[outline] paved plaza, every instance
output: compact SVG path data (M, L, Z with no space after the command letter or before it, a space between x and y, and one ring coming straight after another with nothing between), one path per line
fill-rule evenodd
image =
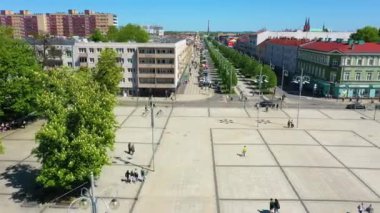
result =
M380 209L380 120L373 120L369 111L362 111L323 109L305 109L300 112L299 128L289 129L285 127L289 117L295 121L296 109L270 110L266 112L261 108L257 119L257 108L252 108L174 107L168 102L158 104L154 112L162 111L155 118L154 140L152 145L152 134L150 116L146 114L143 106L118 106L115 110L118 126L115 149L109 153L111 161L110 165L105 166L97 183L96 194L106 202L115 197L120 201L120 207L115 212L134 212L138 213L163 212L209 213L213 212L230 213L267 212L270 198L280 199L281 212L299 213L310 212L329 212L354 213L359 203L372 204L375 210ZM1 134L6 153L0 155L0 200L1 212L67 212L67 209L49 204L39 205L29 205L25 200L34 188L34 179L41 165L31 153L31 149L36 146L34 136L44 122L38 121L22 129ZM128 184L123 181L125 170L146 168L148 172L146 181ZM135 144L136 152L133 157L125 153L129 142ZM243 146L247 146L248 151L245 157L240 156ZM104 212L106 207L103 202L98 202L100 212ZM154 166L153 172L152 147L155 151ZM74 212L89 212L77 208Z

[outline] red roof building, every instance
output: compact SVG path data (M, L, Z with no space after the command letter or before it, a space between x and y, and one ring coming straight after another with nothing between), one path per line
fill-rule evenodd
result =
M350 43L334 42L320 42L316 41L318 42L313 42L303 45L302 46L303 49L307 49L316 51L325 52L334 52L334 51L346 54L350 54L350 53L354 54L371 53L380 53L380 43L359 43L361 42L354 43L348 44Z

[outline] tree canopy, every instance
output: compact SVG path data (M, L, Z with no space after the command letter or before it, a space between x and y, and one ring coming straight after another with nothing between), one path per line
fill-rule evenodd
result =
M357 40L363 40L366 42L379 42L380 40L380 29L375 27L369 26L364 26L366 27L357 30L357 32L352 34L351 37L352 39Z
M102 52L98 62L97 65L93 71L94 78L101 86L102 87L108 91L113 94L116 94L119 90L118 84L121 81L122 75L121 73L123 68L116 63L117 53L112 49L108 48L103 51Z
M20 40L12 39L10 35L11 31L7 29L0 27L0 105L0 120L14 120L25 116L32 112L36 111L37 105L37 96L42 90L40 79L42 74L42 68L38 63L34 53L28 44Z
M110 26L107 33L104 35L98 30L96 30L91 34L90 39L96 42L101 41L106 42L104 41L125 42L132 41L141 43L145 43L149 41L149 35L143 28L138 25L130 24L128 24L119 28L118 28L114 26Z

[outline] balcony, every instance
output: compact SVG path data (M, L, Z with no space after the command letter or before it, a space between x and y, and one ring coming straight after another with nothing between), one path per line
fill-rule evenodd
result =
M141 63L138 64L139 68L175 68L175 65L173 64L139 64Z
M138 56L140 58L173 58L173 59L175 58L175 54L173 53L163 54L151 53L153 54L145 53L139 53Z
M176 88L176 87L173 82L173 84L164 84L156 83L158 84L150 83L139 83L138 86L140 88L153 88L151 89L156 88L174 88L172 89Z

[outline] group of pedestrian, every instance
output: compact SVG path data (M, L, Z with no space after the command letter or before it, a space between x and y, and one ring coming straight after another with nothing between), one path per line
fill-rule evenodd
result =
M279 199L274 199L274 201L271 197L269 207L271 213L279 213L280 205L279 201L277 200Z
M294 125L293 120L288 120L287 125L288 128L294 128Z
M137 170L137 169L133 170L127 170L125 174L126 182L127 183L134 183L138 181L142 181L141 182L145 181L146 174L144 170L142 168L140 171L140 175Z
M131 155L133 155L135 152L135 148L134 143L133 145L130 141L128 144L128 148L127 153Z
M359 213L366 213L364 212L370 213L374 213L374 208L373 208L371 203L367 208L364 207L364 203L363 202L357 206L358 212Z

